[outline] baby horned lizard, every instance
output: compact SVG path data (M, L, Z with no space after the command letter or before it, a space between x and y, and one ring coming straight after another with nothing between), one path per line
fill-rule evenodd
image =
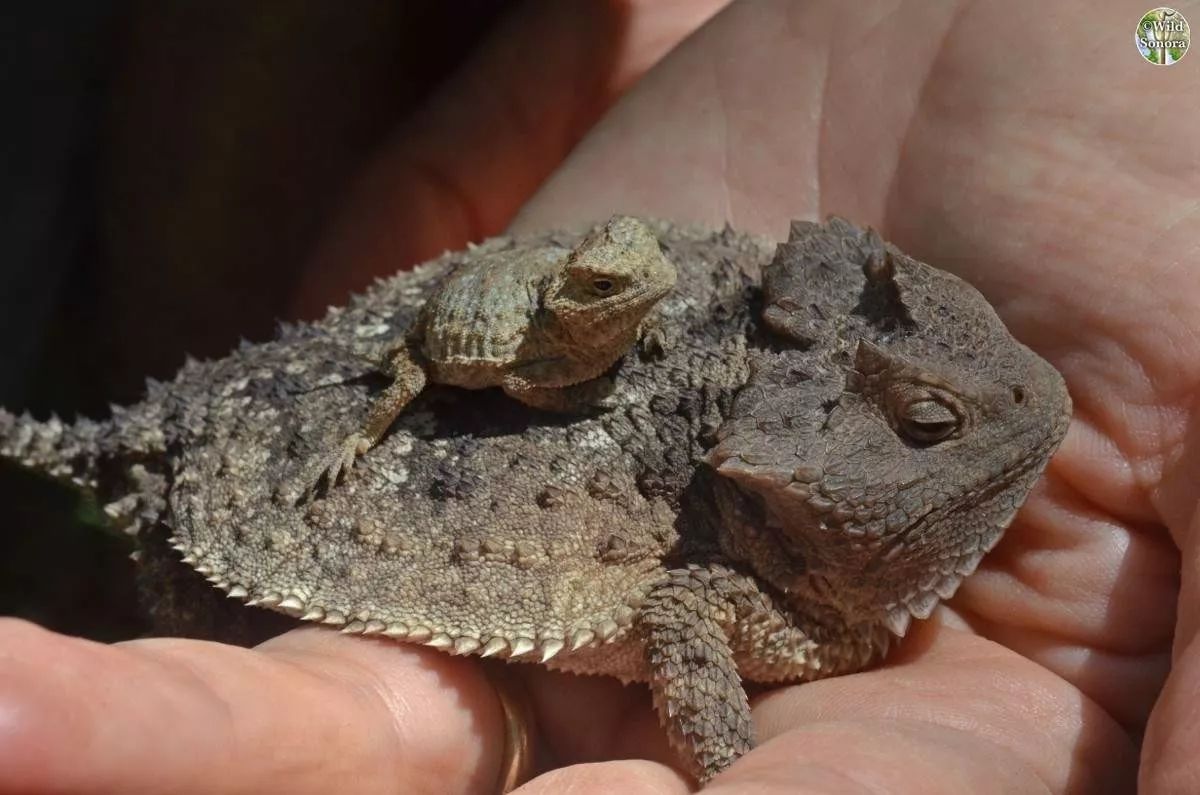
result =
M322 461L314 486L324 479L329 487L382 437L397 416L430 382L475 389L498 386L524 404L547 411L575 413L594 405L611 391L612 382L602 374L642 337L644 318L676 283L676 269L664 256L655 233L637 218L617 216L570 250L551 245L513 248L482 257L452 272L428 300L403 343L389 351L383 368L393 383L372 403L365 423Z

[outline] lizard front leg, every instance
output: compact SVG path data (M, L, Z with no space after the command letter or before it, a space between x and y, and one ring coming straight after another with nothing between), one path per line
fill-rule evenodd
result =
M341 476L351 469L357 457L364 454L375 445L402 411L426 386L428 375L414 344L410 342L399 346L390 352L382 368L393 381L373 402L363 425L359 430L347 436L340 445L323 459L311 484L310 491L316 489L323 479L331 489Z
M702 783L715 776L753 746L750 706L737 669L727 630L736 621L735 608L720 580L726 572L694 566L669 572L668 579L650 592L636 619L644 643L654 704L671 742L689 762L690 771Z
M797 682L858 671L878 660L888 648L890 636L880 623L868 622L854 628L797 614L749 576L719 563L670 571L665 582L652 589L636 621L642 633L654 701L672 744L682 751L698 781L707 782L753 746L750 709L741 678L759 682Z

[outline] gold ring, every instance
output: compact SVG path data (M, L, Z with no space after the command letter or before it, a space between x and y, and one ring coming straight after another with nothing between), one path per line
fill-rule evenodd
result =
M498 776L496 791L502 795L510 792L533 777L534 769L533 735L534 717L528 694L519 680L504 668L489 666L488 674L494 688L501 707L504 723L504 749Z

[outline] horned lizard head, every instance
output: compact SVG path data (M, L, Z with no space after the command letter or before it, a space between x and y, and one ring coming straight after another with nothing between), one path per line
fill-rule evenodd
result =
M671 290L676 280L676 268L664 255L654 232L641 220L627 216L614 216L606 225L585 237L571 252L561 272L552 283L547 293L546 306L582 342L599 345L609 339L632 332L653 306Z
M982 295L957 277L915 261L882 242L875 233L834 218L827 225L797 224L764 276L765 321L778 346L760 355L708 460L719 475L716 491L726 553L746 562L798 605L851 624L875 623L903 635L912 616L927 617L940 598L948 598L1002 534L1066 432L1071 404L1062 378L1053 367L1012 337Z

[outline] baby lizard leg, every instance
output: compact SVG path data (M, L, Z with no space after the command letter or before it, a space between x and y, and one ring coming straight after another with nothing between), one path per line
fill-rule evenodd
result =
M393 379L391 384L374 400L362 427L345 438L342 443L322 460L316 476L311 482L310 491L315 490L323 479L329 488L335 486L341 476L349 472L358 456L363 455L381 439L395 419L426 385L428 376L419 359L419 355L411 345L405 344L393 349L382 369Z

